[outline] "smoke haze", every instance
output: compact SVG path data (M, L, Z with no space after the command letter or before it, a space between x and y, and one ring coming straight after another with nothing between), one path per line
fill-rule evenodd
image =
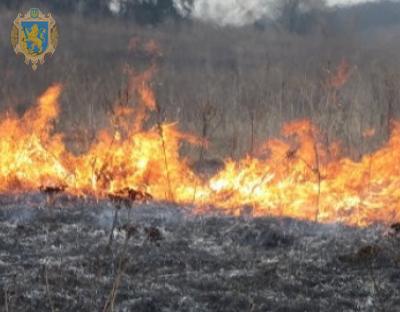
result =
M218 24L225 25L229 24L236 25L242 25L254 22L256 20L262 18L260 17L271 15L271 0L250 0L245 2L236 0L226 0L222 1L216 0L201 0L195 2L194 9L192 14L196 18L204 20L217 22Z
M193 17L203 20L214 22L220 25L235 25L239 26L255 22L257 20L263 17L273 17L274 8L277 6L279 0L250 0L246 1L236 0L197 0L194 5L194 9L192 13ZM364 2L369 2L365 0L328 0L327 2L328 6L339 6L363 3Z

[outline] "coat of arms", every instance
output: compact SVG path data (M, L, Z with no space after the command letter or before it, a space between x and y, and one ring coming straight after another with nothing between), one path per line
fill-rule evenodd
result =
M55 21L50 13L45 15L38 9L32 8L24 15L20 13L15 20L13 26L11 34L11 42L16 54L21 53L25 56L25 63L29 65L31 62L33 70L37 70L38 63L43 64L46 54L54 54L58 41L58 30Z

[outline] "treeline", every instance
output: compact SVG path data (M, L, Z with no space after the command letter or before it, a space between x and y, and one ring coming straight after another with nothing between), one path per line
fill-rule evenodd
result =
M9 9L20 9L29 4L30 8L34 5L40 7L45 7L55 13L62 14L69 14L71 13L90 16L113 16L133 19L140 24L158 24L168 19L172 19L176 21L183 20L185 16L189 15L193 0L185 0L181 1L180 9L175 5L174 0L123 0L119 1L105 0L43 0L35 2L23 0L3 0L0 4ZM112 4L114 1L114 11ZM188 10L187 14L184 12Z
M325 0L278 0L275 9L275 19L271 20L261 20L256 22L256 26L265 27L275 26L277 28L291 33L306 34L317 32L325 35L367 30L371 28L384 27L400 24L400 2L395 0L382 0L374 2L367 1L357 5L337 7L328 7Z
M256 20L254 24L256 28L274 28L292 33L303 34L318 32L325 34L348 31L350 26L353 30L363 30L372 27L377 27L400 24L400 2L393 0L383 0L375 2L368 2L357 5L331 9L326 4L326 0L276 0L272 7L270 1L260 1L260 5L269 5L273 15ZM88 16L111 16L133 20L139 24L157 25L167 20L172 20L177 22L189 20L196 0L42 0L36 2L37 6L46 7L53 12L57 13L78 14ZM26 5L33 6L35 2L24 0L3 0L0 5L9 9L20 9ZM251 14L253 12L245 12Z

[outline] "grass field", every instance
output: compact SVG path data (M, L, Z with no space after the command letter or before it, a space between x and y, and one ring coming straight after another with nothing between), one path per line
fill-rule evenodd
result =
M266 138L277 134L285 121L307 117L320 125L327 143L339 138L343 143L345 152L356 158L379 145L390 133L390 120L399 114L400 50L398 27L341 33L323 34L295 35L272 29L261 30L254 27L220 27L195 21L179 24L167 22L157 27L139 26L129 21L110 18L85 18L78 16L55 16L60 30L59 46L54 56L46 58L46 63L35 72L23 63L23 56L14 54L9 39L11 26L17 12L2 10L0 21L0 107L4 111L11 108L21 114L50 85L57 81L63 84L62 113L57 128L65 132L67 137L82 128L93 131L106 125L107 115L115 103L134 103L132 96L124 93L127 76L124 70L127 65L140 72L155 64L157 71L152 82L164 119L179 122L181 128L207 138L211 142L206 158L238 157L254 152ZM337 73L341 63L346 65L345 82L336 87L329 84ZM362 133L373 127L376 131L375 137L365 139ZM187 148L182 151L197 158L197 149Z

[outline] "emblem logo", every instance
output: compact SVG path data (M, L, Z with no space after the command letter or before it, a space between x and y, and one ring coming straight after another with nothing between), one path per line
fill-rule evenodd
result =
M11 42L16 54L22 53L25 57L25 62L28 66L31 62L33 70L37 69L38 64L43 64L47 54L54 54L58 41L58 32L56 23L51 14L49 13L45 15L38 8L32 8L24 15L20 13L14 21L11 33Z

